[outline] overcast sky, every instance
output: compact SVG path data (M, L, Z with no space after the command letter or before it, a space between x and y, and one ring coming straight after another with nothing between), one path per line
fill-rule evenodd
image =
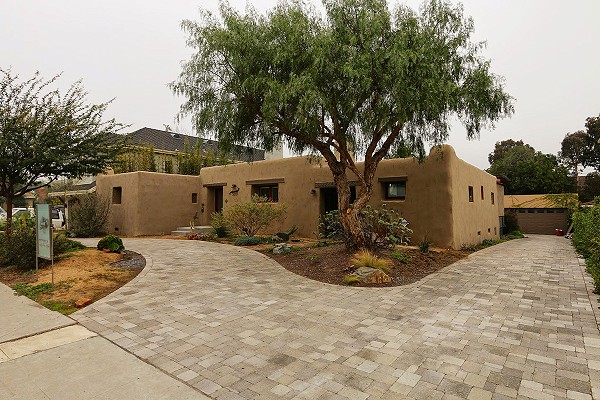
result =
M162 129L164 123L177 128L174 119L182 100L175 97L166 86L178 76L181 61L189 57L191 50L185 47L186 37L179 27L182 19L198 20L200 7L217 10L218 0L193 1L189 0L156 1L152 0L106 0L94 2L77 0L1 0L0 5L0 68L10 67L25 78L37 70L47 77L63 72L60 87L65 88L78 79L82 80L92 102L98 102L116 98L106 114L132 126L131 131L145 126ZM468 0L463 2L466 14L472 16L475 22L475 40L487 40L486 57L492 59L492 71L505 77L507 91L516 99L514 116L499 123L494 131L482 133L480 140L467 141L464 128L458 123L452 130L449 141L461 158L481 168L488 168L487 155L492 151L495 142L509 138L523 140L540 151L557 154L564 134L584 128L585 117L600 115L600 55L598 48L600 41L600 0L564 1L560 0ZM277 0L255 0L250 2L257 10L264 12L275 4ZM243 11L246 2L241 0L231 0L230 4ZM189 123L179 125L183 133L192 133ZM421 2L410 0L404 2L416 9Z

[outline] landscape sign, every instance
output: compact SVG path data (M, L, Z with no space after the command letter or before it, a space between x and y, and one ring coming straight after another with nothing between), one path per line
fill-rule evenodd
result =
M37 204L36 207L36 256L48 260L52 260L53 254L52 231L51 208L51 204Z

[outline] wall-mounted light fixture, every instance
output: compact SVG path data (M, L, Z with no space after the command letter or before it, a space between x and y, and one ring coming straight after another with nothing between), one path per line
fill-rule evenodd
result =
M312 194L310 195L316 195L316 189L311 189L310 193Z

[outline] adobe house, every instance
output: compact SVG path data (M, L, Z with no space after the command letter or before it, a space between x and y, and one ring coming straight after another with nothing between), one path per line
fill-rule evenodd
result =
M563 205L559 205L543 194L535 195L509 195L505 196L505 214L511 213L515 215L520 229L523 233L554 235L557 229L561 229L566 232L568 225L568 209ZM578 194L570 194L574 200L578 200Z
M113 233L132 236L165 234L179 226L185 226L195 219L195 225L209 225L212 212L226 210L233 204L249 201L253 194L264 196L276 202L285 202L288 206L286 218L271 227L271 231L284 230L295 224L298 228L297 236L315 237L320 214L337 208L337 195L331 173L326 164L321 164L308 157L294 157L203 168L198 176L190 176L145 172L137 172L97 176L97 194L111 198L111 215L107 230ZM409 223L414 232L412 241L417 244L426 236L437 246L459 248L465 245L499 237L504 207L503 201L504 189L495 177L459 159L451 146L446 145L434 150L422 163L412 158L383 160L379 165L374 181L375 189L370 204L376 208L386 207L397 210ZM353 193L358 189L358 181L352 181Z

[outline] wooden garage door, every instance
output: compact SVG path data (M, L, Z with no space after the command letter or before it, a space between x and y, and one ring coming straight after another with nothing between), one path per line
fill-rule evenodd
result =
M523 233L537 234L543 234L554 235L557 228L565 230L567 229L567 214L566 209L518 209L517 216L520 229Z

